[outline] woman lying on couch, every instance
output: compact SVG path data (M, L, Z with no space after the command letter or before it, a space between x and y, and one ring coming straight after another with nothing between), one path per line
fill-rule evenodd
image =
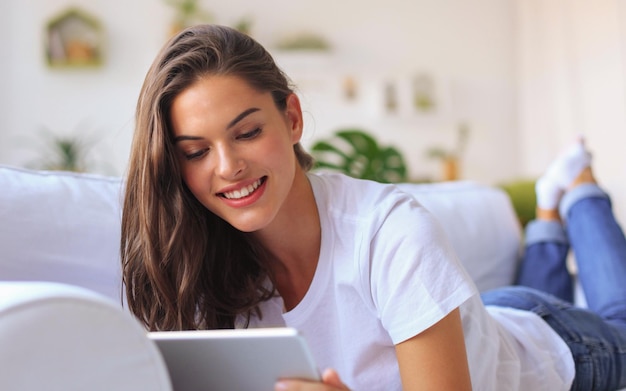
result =
M128 303L132 312L151 330L164 330L291 326L304 332L319 366L326 368L320 384L294 379L278 379L276 390L397 390L568 390L609 389L626 386L626 294L620 282L626 277L626 240L612 216L608 197L595 185L584 149L560 157L542 181L546 194L555 196L545 215L551 219L534 225L521 282L538 288L514 287L486 293L482 300L433 216L410 196L393 186L332 174L309 173L312 161L299 144L304 126L299 100L286 78L263 47L248 36L226 27L207 25L190 28L168 42L150 68L140 95L123 211L121 251ZM591 311L583 310L542 291L551 288L550 265L562 272L567 241L555 211L560 204L570 241L575 249ZM562 200L557 195L571 187Z

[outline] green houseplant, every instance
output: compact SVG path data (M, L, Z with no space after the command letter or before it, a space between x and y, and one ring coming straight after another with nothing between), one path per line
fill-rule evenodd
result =
M345 129L337 131L330 139L317 141L311 148L311 152L316 160L315 168L341 172L353 177L387 183L406 182L408 176L405 161L401 153L393 147L379 145L375 138L363 130L359 129Z
M197 0L165 0L165 3L174 8L176 14L172 23L170 34L174 35L186 28L199 23L207 23L213 20L212 14L204 9L202 7Z
M38 148L37 155L39 157L27 166L37 169L61 171L66 171L85 172L91 169L92 163L90 151L95 144L93 136L89 136L84 130L63 134L51 131L50 129L44 128L37 140Z
M79 141L71 138L57 138L51 146L51 158L44 166L45 169L54 170L79 171L85 171L84 154L83 147Z

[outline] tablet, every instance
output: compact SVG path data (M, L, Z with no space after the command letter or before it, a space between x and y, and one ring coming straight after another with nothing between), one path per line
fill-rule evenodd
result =
M304 338L294 328L260 328L248 329L157 332L148 332L148 336L156 343L166 363L174 390L179 391L195 391L200 390L223 391L273 390L275 382L281 378L296 378L310 380L320 380L320 375Z

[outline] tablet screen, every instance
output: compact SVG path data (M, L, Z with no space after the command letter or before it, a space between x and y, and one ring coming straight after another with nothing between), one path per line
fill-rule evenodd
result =
M272 390L276 381L280 378L298 378L310 380L319 380L320 376L304 338L294 328L261 328L252 329L152 332L148 333L149 338L155 341L167 365L174 390L179 391L203 390L220 391Z

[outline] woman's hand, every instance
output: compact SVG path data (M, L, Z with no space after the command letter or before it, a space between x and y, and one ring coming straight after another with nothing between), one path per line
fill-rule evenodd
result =
M349 391L349 388L344 384L342 382L336 371L332 369L327 369L322 373L322 382L314 382L298 380L288 379L279 380L275 385L274 391L327 391L338 390Z

